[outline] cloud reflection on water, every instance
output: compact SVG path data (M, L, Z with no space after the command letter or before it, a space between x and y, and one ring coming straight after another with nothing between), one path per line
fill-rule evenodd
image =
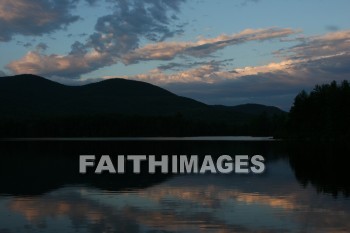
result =
M125 192L108 192L86 187L66 187L37 197L15 197L8 200L6 206L12 215L19 214L27 220L20 223L23 225L22 232L27 224L36 229L40 227L45 232L50 232L50 222L59 222L72 232L209 232L216 232L220 233L229 232L297 232L301 231L314 232L345 232L346 229L350 229L350 204L348 199L335 199L330 196L317 194L313 188L302 189L292 184L280 185L278 179L274 180L269 177L249 177L250 185L245 184L243 179L224 179L219 174L209 176L180 176L161 184L149 188ZM284 182L296 182L284 177ZM265 188L268 183L275 188L270 189ZM207 180L207 182L197 183L198 179ZM265 186L264 192L260 190L259 186ZM246 189L248 187L255 187L255 191Z

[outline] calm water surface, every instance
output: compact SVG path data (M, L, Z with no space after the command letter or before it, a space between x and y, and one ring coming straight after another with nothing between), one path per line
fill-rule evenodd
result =
M130 142L126 141L84 142L4 142L0 143L0 185L0 233L23 232L211 232L350 232L350 213L349 184L346 171L338 161L329 158L336 153L348 153L337 145L324 147L305 145L285 145L281 142L257 141L164 141ZM261 175L214 174L196 175L130 175L79 175L78 158L80 154L112 155L123 154L186 154L211 155L262 154L266 159L266 172Z

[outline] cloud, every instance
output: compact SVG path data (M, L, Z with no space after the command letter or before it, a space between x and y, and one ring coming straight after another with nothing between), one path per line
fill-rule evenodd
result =
M232 70L223 70L217 65L206 64L195 68L168 74L159 69L152 70L148 73L131 76L105 77L103 78L122 78L143 81L153 83L162 87L179 95L189 97L210 104L214 104L235 105L247 103L257 103L276 106L288 111L296 94L301 90L305 88L311 88L313 84L302 75L298 76L294 76L293 70L287 71L291 65L288 61L284 63L274 63L264 66L244 68Z
M147 73L130 76L116 76L117 78L134 79L154 83L159 85L163 85L173 83L192 83L196 82L201 83L217 83L229 80L240 80L248 77L259 76L268 79L290 84L297 83L304 83L306 79L312 77L312 72L315 72L314 75L318 75L323 71L329 71L329 73L333 73L336 68L341 68L341 71L345 71L346 65L337 67L333 64L343 60L348 65L347 55L343 54L337 54L339 55L318 57L307 59L286 60L279 62L273 62L266 65L258 66L250 66L228 70L222 70L219 62L212 61L212 62L205 63L196 68L184 70L169 74L164 72L164 69L157 68ZM179 65L177 63L166 66L165 68ZM188 65L191 66L196 63L190 64Z
M234 59L225 59L223 60L216 61L216 60L198 62L180 63L173 62L163 65L158 66L157 68L163 71L164 70L168 70L179 71L185 69L194 68L192 67L207 65L219 66L223 66L225 67L229 65Z
M27 43L20 41L16 41L16 45L22 46L26 48L29 48L33 46L33 44L29 42L25 42Z
M48 55L44 54L39 51L30 51L22 58L7 65L7 68L16 74L23 73L31 73L48 76L58 76L74 78L78 78L83 74L117 63L122 55L138 47L141 39L145 39L153 41L161 41L178 33L182 30L180 25L172 29L171 24L175 18L174 14L178 12L180 5L185 0L175 0L171 1L159 0L154 0L140 1L136 0L130 1L120 0L113 2L114 10L112 14L103 16L99 18L95 26L96 32L90 35L86 43L76 42L72 45L72 49L68 55L58 55L54 54Z
M182 64L174 63L159 67L147 73L131 76L119 76L120 78L133 79L154 83L178 94L197 99L198 100L213 104L221 103L222 104L233 105L251 102L278 106L286 110L288 110L296 94L303 89L310 89L316 84L329 82L333 80L341 81L348 78L350 74L350 31L338 31L319 36L307 38L297 45L277 52L282 56L282 61L259 66L249 66L231 69L232 70L223 69L219 62L214 61L205 63L198 62L189 63L188 67L189 69L177 71L169 74L165 72L167 69L180 68ZM181 67L186 69L186 64ZM195 69L191 67L198 65Z
M284 37L297 32L291 29L267 28L269 29L247 29L239 33L230 36L224 35L209 39L201 39L196 42L160 42L144 46L131 52L129 51L138 46L138 42L140 35L135 34L133 30L144 32L143 29L134 29L130 30L125 29L125 33L120 35L113 29L110 34L94 33L87 44L83 44L79 42L75 42L72 46L71 52L67 55L47 55L36 52L30 52L20 59L12 62L6 67L15 73L32 73L50 76L54 75L75 78L79 78L81 74L90 72L102 67L114 64L121 60L126 64L136 63L142 60L170 60L181 54L196 57L203 57L208 56L218 50L230 45L238 44L250 41L262 41L270 39ZM101 56L93 56L92 60L90 54L98 54ZM54 65L43 65L42 63L52 64ZM145 29L151 26L146 24ZM121 30L118 24L117 31ZM151 32L146 30L148 34ZM57 66L55 64L62 64Z
M9 41L13 36L18 34L23 35L42 35L46 33L49 33L62 28L78 20L79 16L72 15L70 11L75 7L76 0L51 0L53 1L39 0L28 1L26 0L0 0L0 41Z
M49 77L54 76L61 76L65 77L78 78L77 74L87 73L97 69L102 66L105 66L113 62L110 57L105 54L101 53L97 51L92 51L84 54L76 53L71 54L64 56L54 54L50 55L45 55L37 51L30 51L23 57L19 60L9 63L7 66L13 73L18 74L25 73L38 74Z
M325 28L326 30L334 32L339 30L340 28L338 26L334 25L327 25Z
M176 63L171 63L166 66L161 67L146 74L137 75L132 78L147 80L158 80L158 83L170 83L175 81L180 82L192 82L196 81L209 83L218 82L224 80L234 80L242 77L266 74L271 74L291 77L287 79L283 79L284 82L294 83L299 82L316 75L328 76L344 75L350 72L350 31L339 31L315 37L311 37L307 41L292 47L278 52L285 57L279 62L273 62L266 65L258 66L250 66L232 69L228 71L220 69L219 63L213 61L199 67L200 68L186 70L171 74L166 74L163 72L164 68L170 68L180 66ZM197 63L191 64L190 62L189 67Z
M320 36L311 37L303 43L300 44L291 48L285 49L280 52L287 54L293 54L289 57L293 59L308 58L333 55L337 54L350 52L350 30L343 30L345 31L340 31L328 33L324 35Z
M203 65L197 68L186 70L171 74L164 73L161 69L154 69L149 72L144 74L140 74L132 76L107 76L103 79L117 78L132 79L137 80L154 83L155 84L162 85L170 83L183 83L198 82L213 83L215 79L215 72L219 72L219 66L210 64L206 64L208 65Z
M283 59L278 62L272 62L266 65L231 68L225 64L232 60L210 61L201 61L185 63L178 63L174 62L161 66L146 73L130 76L108 76L103 78L121 78L139 80L156 84L164 87L175 93L213 104L220 103L230 105L252 102L278 106L288 111L295 95L301 90L311 88L316 84L328 82L332 80L344 80L350 73L350 31L336 31L324 35L305 38L296 46L277 51L276 54ZM38 51L30 52L20 60L10 63L7 67L15 73L22 73L27 72L40 74L53 77L58 80L67 83L70 77L80 77L74 75L86 73L107 65L116 63L120 58L111 56L109 52L102 52L95 50L87 51L86 46L79 42L72 44L71 53L65 56L55 55L44 55ZM253 40L263 40L270 37L267 29L258 33L252 33L244 32L249 36L243 36L240 32L234 36L236 43ZM168 51L172 55L182 53L193 47L180 46L181 51L174 54L172 48L179 48L175 46L168 46L169 42L161 42L152 45L161 53ZM210 39L205 39L195 42L196 46L205 44L217 48L217 42L225 44L233 38L218 37ZM293 31L280 30L279 35L289 34ZM146 46L134 51L145 50L150 47ZM149 52L151 57L157 54ZM168 45L163 47L158 45ZM188 43L174 42L184 44ZM66 78L57 78L57 76Z
M240 44L251 41L262 41L277 38L282 38L298 32L298 31L287 28L269 28L265 29L246 29L236 34L228 35L224 34L214 38L208 39L201 39L195 42L164 42L149 44L141 48L136 49L122 57L125 64L130 64L137 63L141 61L152 60L171 60L180 55L185 55L193 57L205 57L219 50L229 46Z
M37 44L36 49L38 51L45 51L48 47L49 46L45 43L41 42L42 43Z
M282 73L267 73L265 74L244 76L234 79L225 79L221 78L221 81L210 83L201 82L179 83L172 83L162 84L162 87L179 95L195 99L208 104L221 104L229 106L239 105L237 104L255 103L275 106L288 111L296 94L301 90L307 88L312 88L312 85L301 82L289 82L292 77Z
M244 0L242 3L242 5L247 5L249 3L257 3L261 0Z
M161 41L183 30L179 29L175 29L171 28L171 23L174 19L174 13L178 13L180 5L185 0L175 0L171 1L159 0L150 0L144 1L132 0L128 1L120 0L115 2L114 10L113 14L107 15L99 18L95 26L96 32L90 36L88 44L86 46L91 47L100 52L107 52L117 56L125 53L138 47L141 37L151 41Z

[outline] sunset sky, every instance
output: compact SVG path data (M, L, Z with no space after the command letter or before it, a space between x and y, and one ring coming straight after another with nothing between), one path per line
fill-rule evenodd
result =
M28 73L37 74L52 80L71 85L78 85L116 77L145 81L165 88L177 94L193 98L209 104L235 105L245 103L258 103L277 106L288 111L295 95L303 89L309 90L315 85L337 80L350 79L350 0L201 0L194 1L184 0L6 0L0 0L0 76Z

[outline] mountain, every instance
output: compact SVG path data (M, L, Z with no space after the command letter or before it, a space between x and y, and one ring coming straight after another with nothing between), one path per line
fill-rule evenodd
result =
M165 115L180 111L206 107L206 105L188 98L176 96L175 94L148 83L121 79L112 79L82 86L67 86L33 75L17 75L19 76L6 77L0 78L0 103L3 107L0 113L12 116L21 115L37 115L56 114L60 115L83 114L97 114L118 113L129 114L152 115Z
M119 129L124 125L129 125L131 129L136 128L150 128L154 126L166 128L172 125L171 130L177 130L185 125L198 128L204 134L207 128L212 128L215 132L217 125L228 125L236 128L241 127L258 116L264 114L268 116L283 115L283 111L275 107L253 104L241 105L232 107L207 105L189 98L179 96L157 86L144 82L121 79L112 79L81 86L66 86L35 75L26 74L0 78L0 113L1 125L11 134L9 127L3 125L12 123L16 128L24 127L23 132L34 131L34 129L28 129L29 125L37 125L41 128L52 129L52 124L61 126L60 132L64 132L67 124L72 126L72 122L78 123L72 127L88 129L92 136L97 129L94 125L100 124L102 119L109 124L118 125ZM138 129L134 132L139 132L143 129ZM112 131L107 135L114 135ZM46 121L47 126L43 126ZM104 132L109 131L104 128ZM52 135L56 135L53 130ZM164 130L163 135L167 134Z
M249 114L256 115L266 114L271 116L277 114L282 114L286 113L277 107L273 106L267 106L259 104L254 104L250 103L248 104L244 104L230 107L231 109L236 111L238 112L245 113Z

